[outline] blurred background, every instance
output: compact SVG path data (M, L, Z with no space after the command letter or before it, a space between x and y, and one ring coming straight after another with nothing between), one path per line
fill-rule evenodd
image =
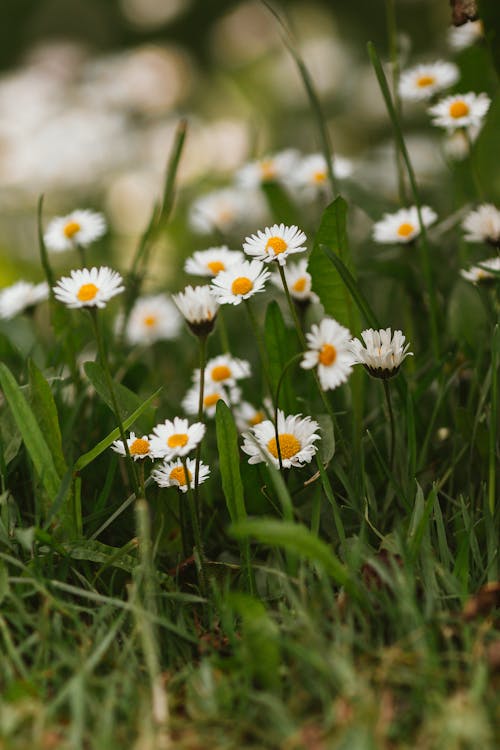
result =
M161 187L163 173L179 117L188 117L189 131L180 171L181 200L187 206L196 196L230 181L235 170L251 158L291 146L307 153L319 150L316 128L297 70L282 40L278 24L261 2L250 0L2 0L0 14L0 224L1 286L11 283L20 273L39 281L35 226L36 198L44 192L46 218L83 206L103 210L111 227L111 244L106 250L120 267L144 228ZM354 160L353 182L366 194L375 192L381 207L397 200L389 122L366 52L367 39L374 41L383 59L389 56L383 0L337 2L316 0L288 1L277 6L286 17L321 98L336 152ZM425 60L469 55L467 89L491 91L495 84L486 46L451 52L449 33L450 13L448 0L397 0L396 4L403 66ZM442 146L442 135L431 128L422 106L408 119L408 140L420 179L429 191L447 165ZM178 222L171 242L185 244L179 255L209 244L187 238Z

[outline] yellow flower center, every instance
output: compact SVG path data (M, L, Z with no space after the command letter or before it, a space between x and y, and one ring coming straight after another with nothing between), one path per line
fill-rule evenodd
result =
M213 275L217 275L220 271L225 270L225 266L223 262L217 260L215 261L211 261L207 263L207 268L211 271Z
M431 75L422 75L422 76L418 78L416 83L418 87L423 88L433 85L435 82L435 77Z
M145 326L150 328L155 326L157 321L157 317L153 315L149 315L144 317L143 322Z
M249 278L245 277L237 277L232 283L231 290L234 295L243 295L249 293L253 288L253 282Z
M457 100L452 103L449 108L449 115L456 119L463 117L469 114L470 109L467 103L461 100Z
M64 235L69 239L72 239L75 234L80 231L81 227L79 223L74 221L69 221L65 226L63 230Z
M129 448L130 455L147 455L149 452L149 443L146 439L140 438L136 438Z
M175 466L170 472L169 476L170 480L175 481L179 483L179 485L183 486L187 484L186 477L186 473L183 466ZM192 480L192 474L188 469L188 481L191 482Z
M272 160L264 160L260 162L261 179L265 181L273 180L276 175L276 171L274 163Z
M231 377L231 371L229 367L225 365L220 365L213 368L211 374L212 379L218 382L223 381Z
M397 234L402 237L407 237L414 231L415 227L410 223L404 222L398 227Z
M333 345L329 344L324 344L321 349L319 355L319 361L322 365L327 366L331 366L335 362L337 355L336 349Z
M173 434L167 438L167 444L169 448L174 448L183 447L187 444L188 440L188 435L180 433L178 434Z
M215 394L210 394L204 397L204 406L205 408L209 408L215 405L221 397L218 393L213 393Z
M287 250L288 246L287 244L281 237L273 236L268 239L265 250L268 252L271 250L273 251L274 255L280 254Z
M82 285L77 293L77 297L81 302L85 302L90 301L94 299L99 290L97 286L92 283Z
M250 426L254 426L260 423L264 420L264 415L262 411L257 411L251 419L249 419L249 424Z
M301 444L294 434L284 433L279 436L279 446L282 459L288 459L296 455L301 449ZM278 458L277 444L275 436L268 441L267 448L273 457Z
M306 277L300 277L293 285L292 289L296 292L300 293L304 291L306 287L307 281Z
M316 183L323 183L326 179L326 172L323 170L317 170L313 175L313 181Z

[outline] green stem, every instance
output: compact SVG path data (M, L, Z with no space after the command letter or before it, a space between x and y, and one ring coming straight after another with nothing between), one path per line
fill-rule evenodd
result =
M397 29L397 24L394 0L385 0L387 34L389 43L389 50L391 62L392 84L392 92L395 104L396 111L400 120L402 116L401 101L399 94L399 76L400 72L399 67ZM404 176L404 168L403 159L401 151L396 143L395 156L398 181L398 189L401 205L407 205L406 186Z
M468 128L464 128L464 134L467 142L468 148L468 156L470 169L472 178L477 195L479 200L483 200L483 193L473 154L473 144Z
M223 313L222 306L218 313L219 329L219 333L221 348L224 353L229 353L230 349L229 341L226 324Z
M243 301L244 302L257 344L260 356L262 368L268 389L274 405L274 395L272 383L268 370L266 349L264 341L260 332L259 325L249 299Z
M387 379L383 379L383 384L389 417L390 425L390 444L389 465L391 472L393 468L395 445L395 423L389 384Z
M80 257L80 260L82 268L84 268L87 266L85 248L81 245L77 243L76 246L77 251Z
M199 336L199 358L200 370L198 413L198 421L204 423L204 402L205 380L206 355L207 341L207 336ZM198 498L200 460L201 456L201 441L197 447L195 457L195 471L194 494L194 502L198 522L200 517L199 496Z
M207 590L206 583L205 562L201 534L195 502L194 494L191 487L191 483L187 466L187 459L181 456L181 461L184 469L185 479L187 488L188 504L196 552L196 561L200 587L203 596L206 596Z
M489 459L488 482L488 501L490 513L492 518L494 517L496 498L496 457L497 435L498 413L498 395L497 391L498 383L498 352L500 348L500 328L498 323L496 323L492 340L492 357L491 366L492 370L491 381L490 426L489 424Z

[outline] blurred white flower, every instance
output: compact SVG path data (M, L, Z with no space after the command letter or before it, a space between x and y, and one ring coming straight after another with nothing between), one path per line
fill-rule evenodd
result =
M10 286L0 290L0 319L9 319L14 317L29 308L48 298L49 290L47 283L43 282L35 284L21 280Z
M453 85L459 79L459 68L453 63L441 61L437 61L433 63L421 64L402 72L399 81L399 91L400 97L404 100L417 101L430 99L435 94Z
M208 360L205 369L205 383L207 387L217 387L221 386L228 387L235 385L238 380L250 377L251 373L250 365L248 361L236 358L228 354L222 354ZM193 379L195 383L199 383L200 369L194 371Z
M47 248L55 253L73 249L78 246L86 247L104 235L107 229L105 217L100 213L86 209L84 210L76 210L66 216L54 218L49 224L44 235L44 241Z
M464 24L460 26L451 26L448 30L448 40L451 48L457 50L461 50L473 44L484 37L484 28L481 20L477 20L475 21L468 21Z
M132 345L148 345L161 340L167 340L175 338L179 332L181 323L181 317L176 306L164 293L137 298L128 318L125 333L127 341Z
M299 160L289 179L289 184L292 190L296 190L299 198L310 200L316 199L320 193L329 190L329 178L326 160L322 154L318 153L305 156ZM336 155L332 160L332 168L334 177L341 180L351 176L353 169L353 165L351 161L344 157Z
M446 97L433 106L428 109L428 113L432 116L432 124L451 130L458 128L465 128L480 125L489 108L491 101L487 94L483 93L476 94L472 92L464 94L457 94Z
M235 177L236 182L242 187L248 189L253 189L258 188L261 184L275 181L284 183L290 178L296 166L300 156L298 151L294 149L287 149L277 153L272 154L246 164L237 171Z
M500 257L495 257L483 261L478 265L471 266L468 270L463 269L459 272L465 280L475 284L490 284L493 282L498 282L500 279Z
M464 237L465 241L474 243L479 242L486 242L496 247L500 247L500 212L493 204L483 204L466 216L461 225L465 233Z
M265 205L262 196L256 191L249 191L237 188L225 188L215 190L195 200L191 206L189 214L189 222L192 229L200 233L211 233L216 230L224 234L235 230L239 227L247 225L265 214Z
M244 257L242 252L231 250L226 245L218 247L212 247L205 250L197 251L190 257L186 260L184 268L186 273L194 275L214 277L221 271L227 270L234 264L242 261Z
M241 401L240 403L234 406L233 413L237 428L240 432L244 432L250 428L255 426L266 419L266 413L263 409L259 409L255 407L250 403L246 401Z
M480 134L482 127L482 123L470 126L467 128L459 128L448 132L445 137L444 144L444 151L447 156L454 160L462 160L466 158L470 155L470 148Z
M349 330L331 318L324 318L319 325L314 324L311 329L306 335L308 347L301 362L301 367L305 369L312 369L317 367L320 384L324 390L334 389L343 383L347 381L352 371L351 361L352 357L349 345L351 338Z
M221 400L228 405L237 404L241 399L241 390L235 386L228 389L221 385L207 382L204 390L203 411L207 417L211 418L215 416L216 408L218 401ZM196 382L188 391L182 401L182 407L187 414L194 415L198 415L199 403L199 386Z
M414 206L401 209L393 214L384 214L382 219L374 224L373 229L373 239L379 243L401 243L405 244L410 242L420 234L420 228L417 208ZM436 213L430 208L426 206L421 206L421 216L423 225L427 227L436 221L437 217Z

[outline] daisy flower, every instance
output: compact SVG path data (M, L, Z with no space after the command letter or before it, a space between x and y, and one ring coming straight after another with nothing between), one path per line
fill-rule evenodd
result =
M322 154L317 153L303 157L297 164L289 179L290 186L300 191L300 195L305 198L311 200L315 199L328 185L328 175L327 162ZM353 165L351 161L344 157L340 156L335 156L332 160L332 167L334 176L339 179L344 179L350 176L353 170Z
M420 228L417 208L414 206L401 209L393 214L384 214L382 220L374 224L373 229L373 239L379 243L409 243L420 234ZM425 228L436 221L437 215L432 209L427 206L421 206L421 216Z
M216 411L216 405L219 400L223 400L228 406L239 402L241 397L241 390L236 387L232 387L228 390L220 385L215 385L207 384L204 390L203 411L208 418L214 418ZM195 383L189 390L182 401L182 407L187 414L197 415L199 406L199 385Z
M465 94L457 94L446 97L433 106L428 109L428 113L432 116L432 124L451 130L458 128L466 128L472 126L479 125L486 114L489 108L491 101L487 94L470 92Z
M266 413L263 408L256 408L250 402L242 401L234 407L233 414L237 428L240 432L244 432L262 422L267 418Z
M465 280L475 284L489 285L493 282L499 282L500 266L500 257L495 257L483 261L478 265L471 266L468 270L463 269L459 272Z
M199 422L197 422L189 426L187 419L176 417L172 420L165 420L165 422L154 427L151 437L151 451L154 458L163 458L169 460L181 456L187 455L194 450L201 441L205 433L205 425Z
M196 469L196 460L187 458L186 463L187 475L181 460L177 460L169 462L165 461L156 469L152 471L151 475L155 482L161 487L177 487L181 492L186 493L189 488L193 489ZM210 473L209 467L204 464L200 460L199 465L198 484L203 483L208 477Z
M417 101L429 99L435 94L453 85L459 79L459 68L453 63L440 61L432 63L418 65L402 73L399 82L399 91L400 97L404 100Z
M404 359L414 354L408 351L410 344L405 344L405 337L399 329L392 333L390 328L378 330L369 329L362 331L361 336L364 343L355 337L350 343L350 347L352 354L351 364L362 364L373 377L387 379L396 375Z
M287 149L272 155L268 155L261 159L250 162L245 165L237 172L235 177L238 184L245 188L256 188L264 183L278 181L285 182L292 173L296 165L299 158L299 152L293 149Z
M43 282L35 284L21 280L10 286L0 290L0 319L11 319L25 310L48 298L49 290L47 283Z
M192 287L191 285L185 287L184 291L172 296L173 301L183 316L192 332L198 336L204 336L209 334L213 329L219 305L215 298L212 294L208 285Z
M257 220L266 213L263 197L255 191L249 191L236 188L224 188L207 194L199 198L192 204L189 214L189 222L192 229L199 233L210 233L216 230L225 234L244 224L246 224L253 219Z
M474 21L468 21L464 24L460 26L451 26L448 31L448 40L451 47L456 50L461 50L472 45L484 36L484 28L481 20Z
M104 235L107 228L106 221L103 214L89 210L76 210L66 216L53 219L49 224L44 235L44 242L48 249L54 252L61 252L73 249L78 246L86 247Z
M104 308L109 300L116 295L124 291L123 280L120 274L107 267L93 268L89 269L85 268L71 271L71 277L62 277L53 289L56 298L70 308L93 307Z
M242 261L244 257L242 252L230 250L226 245L218 247L212 247L206 250L195 252L192 257L188 258L185 263L184 269L186 273L194 275L214 277L221 271L227 270L234 264Z
M319 325L314 324L306 336L309 348L305 353L300 366L305 369L318 368L318 375L321 385L324 390L334 389L346 381L352 371L351 362L352 358L349 346L351 335L348 329L342 326L332 318L324 318Z
M211 359L207 361L205 368L205 383L208 388L212 384L215 386L234 386L237 380L250 377L251 373L250 365L248 361L235 358L227 354L223 354ZM200 372L198 368L194 373L193 379L195 383L199 384Z
M295 301L302 304L307 304L311 302L319 302L318 296L313 292L311 287L312 281L311 277L307 270L307 259L303 259L296 263L290 263L284 268L285 277L290 294ZM272 282L278 289L283 289L283 286L280 274L276 272L271 277Z
M483 204L466 216L462 223L462 228L465 233L464 241L471 242L486 242L496 247L500 247L500 212L493 204Z
M243 244L243 249L246 254L252 256L261 261L266 262L276 260L282 265L284 265L287 257L291 254L306 251L304 243L307 239L305 234L295 225L288 227L283 224L279 225L275 224L271 227L266 227L264 231L258 230L257 234L252 235L246 238Z
M134 432L130 432L130 436L127 440L128 449L131 457L135 461L147 458L153 459L151 448L151 444L149 436L137 437ZM122 456L126 455L125 449L122 440L120 439L112 443L111 448L116 452Z
M211 291L218 303L238 305L243 300L250 298L256 293L264 291L265 283L270 276L270 272L264 269L263 264L257 260L248 261L244 260L234 265L226 271L221 271L213 280L211 286Z
M300 467L312 460L318 448L314 443L320 439L318 423L310 418L297 415L285 416L282 410L278 410L278 422L277 426L278 438L277 443L275 426L271 420L266 419L255 425L249 432L244 434L243 452L250 456L249 463L253 464L263 462L270 463L279 468L278 443L282 461L283 468Z
M156 295L140 297L136 301L129 315L125 332L127 340L131 345L141 344L148 345L160 340L166 340L175 338L179 331L181 318L176 307L164 293Z

